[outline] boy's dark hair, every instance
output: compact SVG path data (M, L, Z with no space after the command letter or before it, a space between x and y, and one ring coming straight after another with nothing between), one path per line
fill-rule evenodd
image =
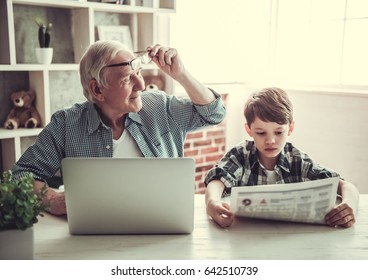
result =
M287 124L291 124L293 120L293 107L291 102L286 92L279 88L274 87L270 88L265 88L258 91L250 95L245 105L244 110L244 115L249 128L254 121L256 117L265 122L275 122L282 125Z

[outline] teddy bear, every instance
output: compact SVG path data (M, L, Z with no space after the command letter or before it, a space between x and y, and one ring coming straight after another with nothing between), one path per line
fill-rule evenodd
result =
M33 104L35 99L35 94L32 90L25 91L21 91L13 92L10 97L13 104L13 107L9 113L4 123L4 127L8 129L14 129L22 127L27 128L35 128L41 125L41 118L38 112Z
M163 76L162 75L158 75L148 74L143 76L144 80L146 85L145 90L164 90L165 88L165 81Z

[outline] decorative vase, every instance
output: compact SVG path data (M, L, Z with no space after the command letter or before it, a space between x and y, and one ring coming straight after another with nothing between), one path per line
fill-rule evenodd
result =
M36 48L36 56L38 63L43 64L51 64L53 56L53 48Z
M0 260L32 260L34 257L34 233L33 226L24 230L15 229L9 230L4 230L0 231Z

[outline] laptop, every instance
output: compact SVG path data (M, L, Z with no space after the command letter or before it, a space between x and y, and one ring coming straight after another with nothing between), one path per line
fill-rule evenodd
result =
M194 207L195 171L194 160L190 158L65 158L62 162L62 168L66 201L68 223L70 235L86 234L188 234L193 231L194 223Z

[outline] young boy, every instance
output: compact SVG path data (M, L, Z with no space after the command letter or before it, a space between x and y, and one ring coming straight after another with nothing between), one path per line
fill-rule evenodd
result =
M244 114L246 119L245 130L254 141L244 141L231 149L220 161L216 167L210 170L205 179L206 189L206 207L208 215L223 228L231 225L234 219L234 215L227 203L221 201L221 197L226 194L230 194L232 187L241 186L251 186L281 183L290 183L321 179L340 175L313 162L309 156L296 148L290 143L286 142L287 138L292 132L294 128L293 113L293 107L285 91L278 88L265 88L251 95L245 105ZM340 179L337 192L342 198L342 202L335 206L325 217L326 223L331 226L351 227L355 222L355 216L359 199L359 192L353 184Z

